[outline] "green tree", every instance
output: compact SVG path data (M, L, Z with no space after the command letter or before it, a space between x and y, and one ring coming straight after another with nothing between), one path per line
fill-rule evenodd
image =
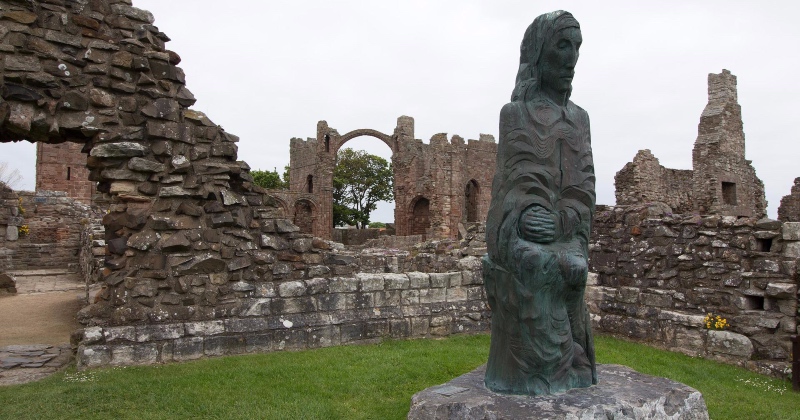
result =
M250 173L253 177L255 184L267 189L287 189L288 187L288 166L286 166L284 174L286 179L282 180L276 169L272 171L252 170Z
M358 228L364 228L368 226L370 213L375 210L379 201L387 201L393 199L392 181L393 173L390 163L381 157L369 154L363 151L355 151L349 148L338 151L337 161L334 171L333 188L334 186L333 197L334 226L340 226L345 224L354 225Z

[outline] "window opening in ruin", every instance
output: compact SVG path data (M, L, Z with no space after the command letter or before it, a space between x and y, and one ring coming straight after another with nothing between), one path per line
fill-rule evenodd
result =
M723 200L724 204L729 205L737 205L736 183L726 182L722 181L722 190Z
M69 180L71 179L71 168L69 167L67 167L67 174L66 179Z
M330 137L327 133L324 138L325 144L325 152L330 152Z
M313 204L305 200L301 200L295 203L295 210L293 223L300 228L300 233L313 234Z
M313 193L313 175L308 175L307 180L307 192L309 193Z
M765 298L762 296L744 295L744 310L765 310Z
M756 247L755 251L760 252L770 252L770 251L772 244L772 238L762 239L757 238L756 241Z
M478 209L479 189L477 181L473 179L468 182L465 188L465 206L464 217L466 222L478 222Z
M420 197L415 201L410 222L411 232L412 235L425 235L430 227L430 204L428 199L424 197Z

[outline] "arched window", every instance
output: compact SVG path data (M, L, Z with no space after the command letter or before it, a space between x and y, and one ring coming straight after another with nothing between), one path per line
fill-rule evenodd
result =
M463 216L465 222L475 222L479 221L478 209L479 195L479 189L477 181L473 179L468 182L465 188L465 207Z
M325 152L330 152L330 138L329 134L325 134L324 140L325 144Z
M308 175L307 178L307 192L309 193L313 193L313 175Z
M419 197L414 203L410 223L409 222L411 235L425 235L430 227L430 204L428 199L424 197Z

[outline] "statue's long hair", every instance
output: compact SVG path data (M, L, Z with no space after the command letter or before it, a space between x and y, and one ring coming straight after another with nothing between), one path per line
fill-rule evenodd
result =
M512 101L527 101L533 98L534 94L538 91L541 74L539 62L546 43L550 39L561 29L572 27L581 28L571 13L561 10L538 16L526 30L520 49L520 64L511 98ZM567 100L571 94L571 88L567 95Z

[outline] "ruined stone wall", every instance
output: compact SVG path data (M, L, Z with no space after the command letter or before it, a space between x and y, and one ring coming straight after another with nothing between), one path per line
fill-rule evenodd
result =
M349 246L354 245L364 245L367 241L375 239L382 235L386 235L386 230L377 228L354 229L346 228L335 228L333 231L333 241Z
M615 175L615 187L616 201L618 205L626 205L651 202L662 202L670 206L675 213L683 213L690 212L695 208L692 200L693 170L683 170L669 169L661 166L658 160L647 148L639 151L632 161Z
M426 244L413 251L388 251L351 253L340 249L324 250L326 243L318 242L314 253L306 253L305 257L320 258L327 266L317 266L308 278L258 281L253 290L239 289L247 296L235 302L217 302L213 311L217 316L152 324L94 327L83 329L77 364L81 367L162 363L188 360L211 356L321 347L370 342L387 337L440 337L452 334L489 331L489 315L483 290L479 258L462 255L439 243Z
M785 222L800 222L800 178L795 178L790 194L782 197L778 211L778 220Z
M0 181L0 273L9 270L13 269L13 256L16 252L14 242L18 240L19 236L19 227L24 224L24 220L20 215L19 207L20 203L18 194Z
M0 97L0 142L26 140L48 143L76 142L88 152L89 178L110 205L103 220L106 249L102 279L103 293L79 315L82 322L89 325L124 325L217 319L237 315L243 299L256 289L257 282L286 281L313 278L320 255L313 253L311 236L299 233L277 201L253 184L247 163L236 161L238 137L224 131L201 112L187 109L196 101L186 85L179 55L164 48L169 38L153 26L154 16L124 0L72 2L56 0L20 2L0 1Z
M95 192L96 184L89 180L89 171L86 166L87 156L82 150L83 144L67 142L58 144L37 143L36 186L36 191L61 191L66 192L67 196L87 205L92 203L92 197Z
M398 235L420 234L412 228L417 224L414 213L415 207L420 199L426 199L429 203L428 229L424 232L429 238L459 238L459 224L474 222L485 221L491 196L491 184L495 168L497 146L493 137L483 134L479 140L469 140L466 144L463 138L454 135L448 142L447 134L441 133L433 136L427 145L418 140L402 144L395 160L407 168L402 174L395 177L396 191L396 219ZM468 202L466 194L468 183L475 186L471 193L476 195L472 213L475 220L468 221Z
M87 285L87 292L88 294L88 286L94 284L100 280L106 254L105 231L100 219L90 218L82 227L80 235L80 245L78 261L81 275L84 281ZM87 293L87 302L89 298Z
M458 238L458 224L485 220L490 200L492 177L495 169L496 143L491 135L481 135L479 139L466 142L460 136L454 136L448 141L446 134L442 133L433 136L428 144L414 138L414 121L412 117L400 116L392 136L370 129L359 129L343 134L332 128L324 121L318 122L316 139L292 139L290 145L290 192L295 193L308 193L314 195L314 235L325 238L332 238L332 177L336 153L351 139L361 136L370 136L387 144L393 152L392 163L394 174L395 220L397 236L421 234L432 238ZM309 187L313 178L313 191L309 193Z
M750 161L745 159L745 141L740 107L737 96L736 77L726 70L719 74L708 74L708 102L701 116L692 156L693 170L680 170L664 168L648 150L640 150L632 161L615 175L617 205L625 205L650 202L662 202L668 204L675 213L697 212L701 214L714 214L760 218L766 214L766 202L763 183L756 175Z
M672 350L738 364L760 372L783 375L790 358L791 345L789 337L797 332L797 260L800 255L800 224L783 224L777 221L714 215L665 215L652 207L640 206L597 207L590 250L590 270L595 273L586 294L595 330L622 336ZM721 331L708 330L703 321L708 312L726 318L731 326Z
M5 244L0 245L13 253L12 261L14 269L23 269L57 267L68 268L78 272L78 256L82 245L81 232L91 219L98 220L102 217L88 206L66 196L65 192L50 192L46 191L30 192L21 191L17 193L18 199L16 203L7 201L7 206L17 207L18 216L16 221L18 233L16 239L7 237ZM0 220L0 226L4 223Z

